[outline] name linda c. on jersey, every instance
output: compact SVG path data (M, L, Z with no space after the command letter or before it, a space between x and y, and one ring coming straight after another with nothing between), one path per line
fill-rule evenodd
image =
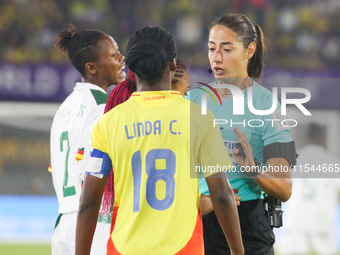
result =
M157 120L152 123L151 121L147 121L134 123L128 127L128 125L125 125L125 130L126 136L128 140L131 139L138 137L146 136L152 134L157 135L161 135L161 124L162 126L161 120ZM179 135L182 133L174 131L174 124L178 121L176 120L171 120L169 126L169 132L174 135Z

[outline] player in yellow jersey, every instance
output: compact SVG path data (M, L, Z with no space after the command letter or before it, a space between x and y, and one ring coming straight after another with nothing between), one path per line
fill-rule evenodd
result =
M127 54L126 63L131 71L135 72L138 90L124 103L119 105L104 115L96 124L91 134L93 151L87 166L83 192L79 209L76 236L76 255L88 255L90 249L100 202L107 179L112 167L114 174L115 200L115 219L107 254L142 255L174 255L193 255L204 254L202 224L199 203L198 178L197 166L200 162L209 187L214 209L229 243L233 255L244 254L236 205L232 190L224 172L215 172L209 167L218 165L226 168L232 165L221 136L218 126L213 126L214 114L201 115L200 107L184 99L180 92L169 90L176 66L176 47L174 39L169 32L159 27L145 27L135 31L130 38L126 50Z

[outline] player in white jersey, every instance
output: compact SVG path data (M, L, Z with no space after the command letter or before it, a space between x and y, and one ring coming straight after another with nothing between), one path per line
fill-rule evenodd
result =
M109 86L123 81L125 77L123 57L120 53L117 45L112 37L98 30L87 30L76 32L75 26L71 25L69 29L61 32L57 37L56 48L67 54L72 64L82 76L82 82L77 83L73 91L61 105L54 118L51 130L51 167L54 187L58 198L60 215L57 220L52 240L52 255L69 255L75 254L75 231L77 214L81 192L81 186L83 175L89 154L89 135L95 122L103 115L106 102L108 97L107 93ZM109 237L110 219L98 218L99 222L104 221L97 224L96 234L94 238L91 254L106 254L106 245Z

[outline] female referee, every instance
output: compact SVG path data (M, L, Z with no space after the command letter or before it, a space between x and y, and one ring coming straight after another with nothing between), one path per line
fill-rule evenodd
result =
M204 254L202 224L199 208L198 180L190 177L199 177L196 171L199 162L205 166L231 166L231 161L225 149L219 128L212 125L214 118L210 111L205 117L200 114L200 107L184 99L181 93L169 89L176 67L176 46L173 36L161 27L145 27L135 31L130 37L126 50L127 54L126 63L131 71L135 72L138 91L133 93L130 98L107 113L97 122L91 134L93 151L87 167L83 191L78 214L76 237L76 255L89 255L92 238L95 228L100 203L104 188L112 167L114 173L115 207L111 238L108 244L108 254L154 254L171 255ZM215 172L210 168L205 174L216 214L231 248L232 254L244 254L236 205L232 190L224 172Z
M217 81L210 84L217 91L222 103L217 105L207 96L207 106L214 114L216 118L226 120L220 127L225 146L237 171L227 174L233 189L238 189L241 201L238 207L242 236L246 255L265 255L274 254L273 246L275 239L264 205L264 196L270 195L282 201L287 201L291 195L292 185L289 172L282 172L272 173L263 171L260 163L273 167L278 166L289 170L296 162L295 144L291 137L289 129L282 126L279 121L271 121L278 118L280 109L279 103L276 111L270 115L261 116L251 113L247 105L250 89L252 94L254 108L258 110L265 110L272 107L272 93L259 84L263 69L264 38L260 27L252 22L244 15L231 13L217 19L210 26L208 46L209 50L208 55L212 71ZM210 211L206 208L201 210L209 213L203 216L205 250L207 255L230 254L229 248L212 207L210 203ZM242 92L244 99L244 115L233 115L233 99L235 95L231 96L231 91L227 88L215 88L220 84L230 84L239 88ZM200 88L189 92L191 101L200 104L203 92ZM203 195L210 195L206 182L203 177L200 181L200 190ZM236 147L236 142L240 142L244 149L246 158L240 156L239 151ZM240 172L240 165L246 167L258 166L253 171L245 172ZM205 208L208 203L205 199ZM209 90L207 86L203 88Z

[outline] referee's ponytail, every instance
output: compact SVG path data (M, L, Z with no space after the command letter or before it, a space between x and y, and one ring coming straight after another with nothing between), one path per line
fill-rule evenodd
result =
M249 61L247 69L249 77L251 77L255 80L259 82L261 79L263 73L264 61L264 53L265 49L263 32L262 31L260 27L256 24L254 24L256 31L257 36L256 37L256 50L253 56Z

